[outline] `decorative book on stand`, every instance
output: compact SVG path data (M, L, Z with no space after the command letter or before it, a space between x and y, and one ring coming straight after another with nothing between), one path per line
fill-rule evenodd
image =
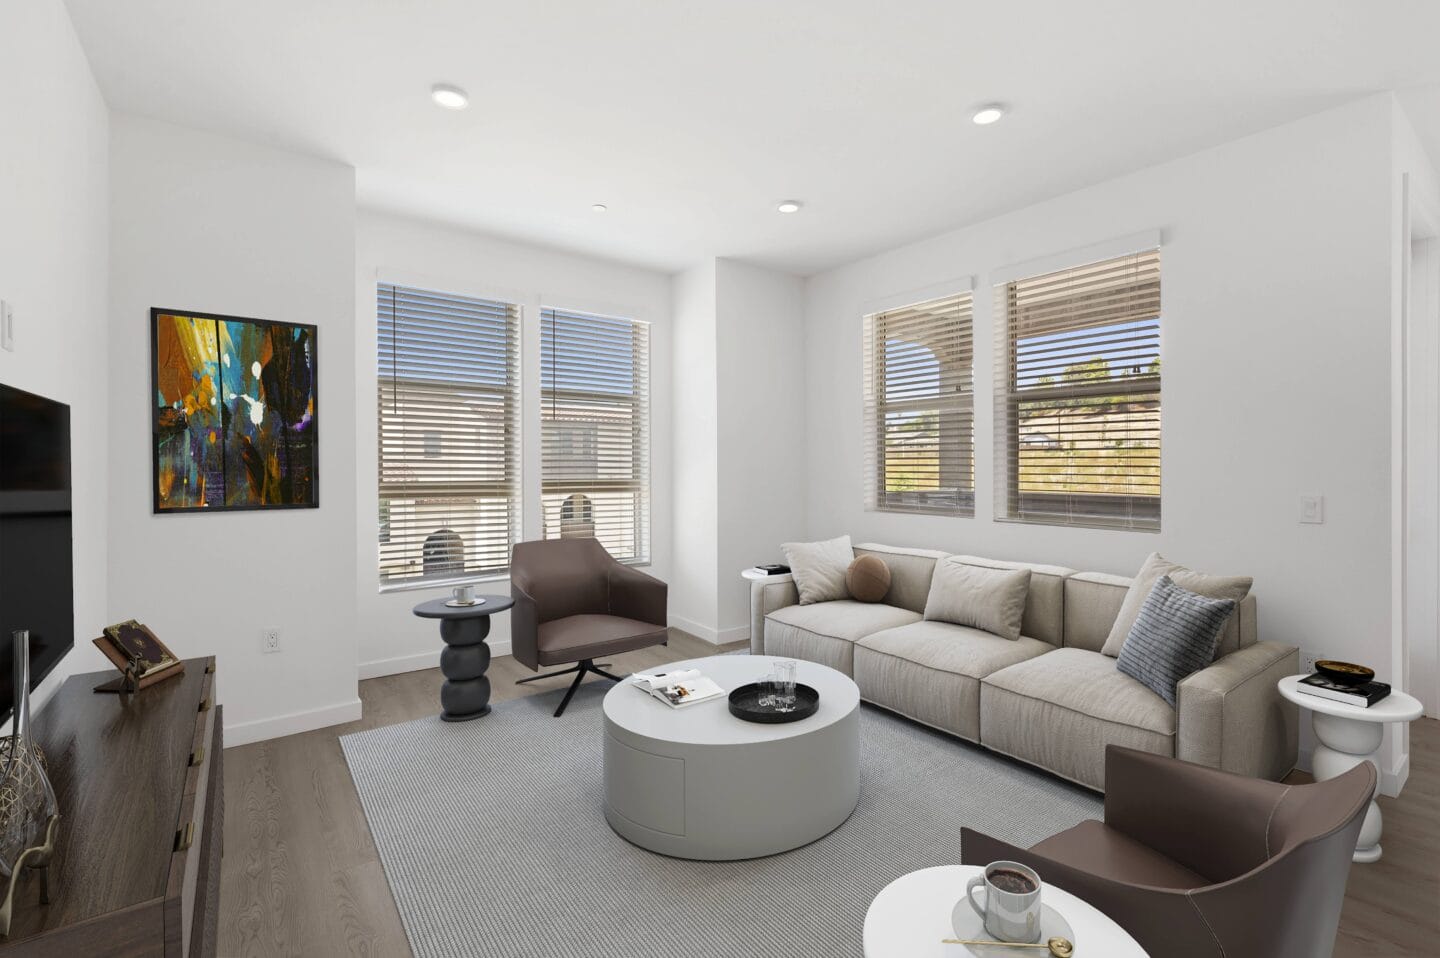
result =
M1358 684L1341 682L1321 674L1316 673L1299 680L1297 687L1298 691L1321 698L1362 708L1368 708L1383 700L1391 694L1391 686L1387 683L1372 681Z
M92 641L113 665L123 673L121 677L96 686L94 691L130 694L169 678L183 674L185 666L148 627L133 619L106 627L104 635Z

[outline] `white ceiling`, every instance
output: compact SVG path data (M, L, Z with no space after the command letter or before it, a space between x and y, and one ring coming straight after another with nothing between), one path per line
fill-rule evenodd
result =
M67 0L105 97L115 107L345 161L356 166L360 204L668 270L683 268L711 255L730 256L807 274L1271 126L1368 93L1440 83L1440 4L1429 0L1211 0L1207 3L1047 0L978 3L849 0L241 0ZM1440 95L1410 91L1404 101L1433 148L1440 143ZM467 112L442 111L427 96L434 82L458 83L473 96ZM969 123L971 108L991 99L1010 102L1014 113L990 128ZM776 202L794 196L807 204L796 216L775 213Z

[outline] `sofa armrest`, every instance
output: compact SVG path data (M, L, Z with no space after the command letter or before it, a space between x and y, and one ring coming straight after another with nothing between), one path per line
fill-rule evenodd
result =
M750 650L752 654L764 654L764 632L765 616L781 608L798 604L798 590L792 578L788 576L767 579L751 580L751 613Z
M1251 777L1279 780L1294 768L1298 750L1298 708L1281 697L1276 684L1280 678L1299 672L1298 651L1294 646L1262 641L1243 647L1182 680L1177 686L1177 758Z

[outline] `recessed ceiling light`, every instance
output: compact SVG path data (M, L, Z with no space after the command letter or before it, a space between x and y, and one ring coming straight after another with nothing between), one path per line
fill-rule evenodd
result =
M436 104L451 110L461 110L466 108L468 104L468 95L462 88L449 84L435 84L432 88L432 98Z
M782 213L796 213L801 209L802 203L797 200L787 200L779 202L777 210Z
M982 106L973 114L972 121L978 125L987 125L995 123L1005 115L1006 107L1002 104L995 103Z
M606 205L597 203L592 205L592 212L597 213L605 213L608 208Z

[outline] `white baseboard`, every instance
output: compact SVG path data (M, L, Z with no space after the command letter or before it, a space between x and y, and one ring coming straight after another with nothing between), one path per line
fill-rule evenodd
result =
M300 733L357 720L362 716L362 701L357 697L351 701L271 718L226 725L224 730L225 748L239 746Z
M668 615L668 622L670 626L695 636L712 644L721 645L749 638L749 626L743 626L720 630L699 623L681 616L672 615Z
M1409 753L1405 753L1401 758L1394 769L1388 770L1381 769L1377 788L1378 794L1385 797L1397 797L1408 780L1410 765ZM1307 773L1312 773L1312 749L1301 749L1297 756L1297 769Z
M362 663L358 666L358 679L363 680L439 667L440 647L426 652ZM492 658L511 654L511 642L507 639L488 643L491 649Z

